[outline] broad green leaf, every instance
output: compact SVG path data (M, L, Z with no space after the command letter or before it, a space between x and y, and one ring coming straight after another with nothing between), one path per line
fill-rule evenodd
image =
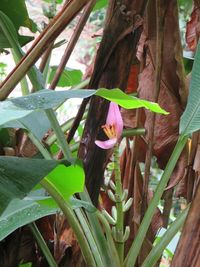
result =
M25 200L13 199L0 217L0 241L3 239L18 228L23 226L36 220L49 215L54 214L60 209L56 208L51 208L47 206L41 205L36 202L29 200Z
M110 101L112 101L118 104L124 108L129 109L139 108L143 107L155 112L163 114L169 114L158 105L158 104L127 95L119 89L114 89L110 90L102 88L104 89L92 90L70 90L62 91L42 90L38 92L22 97L15 98L0 102L0 125L2 125L13 120L18 120L28 115L34 111L32 110L37 110L48 109L56 107L64 101L70 98L86 98L95 95L100 96Z
M61 91L43 90L27 96L21 97L16 98L8 100L12 102L16 106L22 109L30 110L37 109L46 109L55 107L60 104L65 100L71 98L86 98L95 95L100 96L110 101L112 101L127 109L131 109L144 107L154 112L157 112L163 114L169 114L161 108L158 104L145 100L140 99L136 97L133 97L124 93L119 89L113 89L109 90L109 89L102 88L97 90L71 90Z
M62 74L57 85L57 86L61 87L74 86L80 83L82 79L82 72L80 70L68 68L66 67L62 73ZM57 66L52 66L50 72L49 79L48 83L51 83L56 72L57 68Z
M0 125L2 125L10 121L16 120L24 117L31 113L33 111L22 109L16 106L10 101L3 101L1 102L0 103Z
M64 199L69 200L70 197L74 194L80 192L82 192L84 187L85 176L83 168L78 164L67 167L64 165L60 165L50 173L47 175L46 179L57 189Z
M4 128L17 128L26 129L33 134L39 139L42 139L45 134L51 127L51 125L44 111L42 110L40 111L35 111L28 115L20 119L11 121L2 125L1 127Z
M12 199L19 198L24 198L27 193L39 182L55 168L58 166L59 162L54 160L33 159L13 157L0 156L0 214L3 212Z
M70 98L86 98L91 96L96 92L93 90L83 90L79 89L81 90L72 90L60 91L46 90L42 90L33 94L22 97L15 98L10 100L14 105L22 109L28 110L43 109L48 109L56 107L64 101Z
M180 134L183 135L189 135L196 131L200 129L200 44L199 42L197 49L193 66L192 71L188 100L186 108L181 118L180 123Z
M160 239L156 245L154 246L145 260L142 265L142 267L151 267L155 266L155 265L159 259L161 257L164 250L170 242L174 236L175 236L182 226L186 218L189 208L188 206L182 213L181 212L175 221L174 221L164 234Z
M116 103L122 107L128 109L142 108L143 107L152 111L155 112L163 114L167 114L169 113L165 111L156 103L145 100L140 99L136 97L131 96L124 93L119 89L116 89L110 90L102 88L96 91L95 95L100 96L108 100Z
M31 28L32 24L33 25L32 21L28 18L28 14L27 13L23 19L23 11L20 17L19 15L12 16L13 11L15 13L21 10L17 8L11 9L10 6L6 0L0 0L4 2L0 4L0 48L8 48L12 47L5 33L5 27L13 34L13 38L15 38L20 44L22 46L33 39L33 37L19 35L18 31L20 26L23 26ZM16 3L14 0L9 1L12 5L14 1L14 6ZM26 12L26 8L24 3L25 10ZM23 1L19 1L23 4Z
M8 16L12 21L15 26L16 30L18 30L21 26L28 27L30 30L35 31L35 27L36 27L31 19L29 18L25 2L25 0L17 0L17 3L16 0L1 0L0 10Z

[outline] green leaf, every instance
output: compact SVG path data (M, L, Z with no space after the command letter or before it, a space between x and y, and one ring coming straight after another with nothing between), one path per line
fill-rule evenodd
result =
M154 246L145 260L142 265L142 267L149 267L149 266L153 267L162 255L163 252L172 239L177 233L182 226L186 218L189 208L188 206L183 212L179 214L179 215L176 219L171 225L160 239L156 245Z
M0 28L2 28L2 32L4 33L5 37L9 44L8 43L8 47L12 47L14 55L15 55L17 61L20 61L24 54L19 43L20 41L20 39L16 30L12 22L10 19L8 19L10 18L0 11ZM40 90L43 88L44 82L43 77L40 71L34 66L33 66L27 73L32 84L35 89L36 90ZM1 45L1 41L3 41L0 35L0 47Z
M6 129L0 129L0 145L4 147L9 146L11 142L10 143L11 139L10 141L11 137L10 139L9 131Z
M16 120L24 117L31 113L33 111L22 109L14 105L12 102L8 101L3 101L1 102L0 103L0 125L2 125L10 121Z
M6 209L0 217L0 241L4 239L7 236L20 227L21 227L36 220L49 215L54 214L60 209L56 208L51 208L47 206L41 205L33 201L27 200L23 200L15 199L10 202L10 203Z
M12 32L14 38L19 42L21 46L25 45L29 41L33 40L33 37L27 36L23 36L19 35L18 31L21 25L22 26L27 27L32 30L34 30L35 26L31 20L29 19L24 0L18 0L18 5L19 5L16 9L16 1L14 0L9 1L7 0L1 0L0 11L0 48L10 48L11 46L10 42L8 41L7 37L4 33L4 27L6 27L11 32ZM12 10L12 6L13 4L14 8Z
M62 74L57 85L57 86L61 87L74 86L80 83L82 79L83 74L82 73L80 70L68 68L66 67L62 73ZM51 83L55 75L56 71L58 67L56 66L52 66L50 72L48 83Z
M34 134L34 136L38 138L38 139L42 139L44 135L51 127L51 125L44 111L42 110L40 111L35 111L28 115L20 119L11 121L2 125L1 127L4 128L18 128L25 129Z
M128 109L142 108L143 107L152 111L155 112L167 115L169 113L164 110L156 103L145 100L140 99L136 97L131 96L124 93L119 89L116 89L110 90L102 88L103 89L98 89L95 95L100 96L108 100L116 103L122 107Z
M70 197L74 194L80 192L82 192L84 187L85 176L83 168L78 164L67 167L63 165L60 165L50 173L48 174L46 178L59 192L65 200L69 200Z
M42 90L38 92L22 97L10 99L6 101L0 102L0 126L10 121L14 120L18 120L28 115L34 111L32 110L37 110L48 109L56 107L64 101L70 98L86 98L95 95L100 96L110 101L112 101L118 104L124 108L129 109L139 108L143 107L155 112L163 114L169 114L158 105L158 104L127 95L119 89L114 89L110 90L102 88L104 89L92 90L70 90L62 91Z
M94 90L83 90L79 89L81 90L70 90L60 91L46 90L42 90L33 94L8 100L9 101L11 102L16 106L22 109L28 110L43 109L48 109L53 108L57 106L67 99L72 98L84 98L92 96L95 92Z
M86 98L95 95L100 96L110 101L112 101L127 109L131 109L144 107L154 112L157 112L163 114L169 114L165 111L156 103L145 100L140 99L136 97L133 97L124 93L119 89L113 89L109 90L109 89L102 88L97 90L71 90L61 91L43 90L27 96L7 100L12 102L16 106L22 109L30 110L37 109L47 109L55 107L62 103L65 100L71 98Z
M180 134L183 135L188 135L200 129L200 71L200 44L199 42L197 49L193 66L192 71L188 100L186 108L181 118L180 123Z
M17 30L22 26L26 27L33 31L37 30L36 29L36 26L30 18L29 18L27 9L25 4L25 0L17 0L17 3L16 0L1 0L0 10L8 16L15 26L16 30Z
M24 198L27 193L39 182L59 164L59 162L54 160L31 159L25 158L12 157L0 156L0 214L3 212L12 199L19 198Z
M94 5L93 11L95 11L105 7L108 5L108 0L100 0L98 1L97 2L95 6Z
M32 267L32 263L23 263L25 264L20 264L19 267Z

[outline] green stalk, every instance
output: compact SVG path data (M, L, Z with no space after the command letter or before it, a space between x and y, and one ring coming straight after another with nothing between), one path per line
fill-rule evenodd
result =
M121 267L121 265L118 252L116 249L116 248L111 232L110 226L106 219L101 212L97 211L97 215L99 220L102 224L104 228L107 239L108 244L109 246L109 250L111 257L112 258L115 265L113 266L117 267Z
M58 205L67 219L76 236L78 242L80 246L83 256L88 267L97 267L96 262L95 264L94 256L89 245L86 237L79 223L70 206L68 206L68 205L64 199L59 193L55 186L49 181L47 179L43 179L40 183L45 190L51 195Z
M78 220L70 207L59 193L55 186L49 181L47 179L43 179L40 183L45 190L51 195L58 205L67 219L74 232L75 233L85 260L88 265L92 267L96 267L96 264L93 257L94 257L92 253L86 237L84 234L82 229L78 221ZM36 146L44 157L46 159L51 159L51 155L50 154L37 138L31 133L29 133L29 136L31 140Z
M98 240L97 245L100 252L100 254L103 259L105 266L115 267L118 266L117 262L115 257L111 257L110 254L110 246L107 241L103 231L102 226L99 221L97 216L98 216L99 211L97 210L95 213L86 211L87 216L92 233L95 239ZM81 199L82 200L91 203L91 200L86 188L85 186L84 192L83 192L79 194ZM114 245L114 240L113 243Z
M144 240L151 222L153 216L161 198L165 188L168 182L179 157L187 142L188 136L180 136L172 154L168 162L164 172L155 192L154 196L151 201L142 221L134 241L124 262L123 266L129 267L133 267L135 264Z
M127 129L123 130L122 135L122 137L129 137L141 135L145 135L146 130L143 128L135 128L131 129Z
M21 91L23 96L28 95L29 93L29 88L28 83L26 77L25 77L20 81L21 87ZM17 64L20 60L22 58L18 58L18 57L15 52L15 49L12 49L12 53L16 66Z
M81 209L75 209L75 212L78 218L84 232L87 237L87 239L90 245L92 254L94 255L95 260L98 267L105 267L105 266L102 260L102 256L99 251L98 246L97 247L98 240L95 240L95 238L92 234L92 232L89 226L89 224L86 218L85 219L85 215Z
M172 239L177 233L182 226L187 216L189 208L189 206L180 213L176 219L167 230L163 235L157 244L153 247L151 251L143 263L141 267L153 267L162 255L163 252Z
M11 47L18 62L21 60L24 55L24 53L21 48L18 42L17 38L17 34L11 20L2 12L0 10L0 27L9 42ZM39 70L37 74L37 70L35 66L33 66L27 73L28 76L31 82L36 90L39 90L43 88L42 85L41 77L39 77ZM29 92L30 91L26 89L25 93L28 94Z
M74 158L73 158L68 144L59 124L55 114L53 110L52 109L48 109L46 110L45 111L47 116L56 135L57 139L60 145L62 150L65 157L69 162L74 163Z
M120 168L119 163L119 147L117 143L114 148L114 163L115 179L116 189L115 193L116 203L117 214L116 229L116 248L118 252L120 260L121 265L122 264L124 260L124 244L123 240L124 230L124 222L123 203L123 190L122 185Z
M0 13L0 26L9 43L12 48L12 53L14 60L16 64L21 60L22 56L22 54L20 46L18 44L16 39L15 39L13 34L11 34L11 33L8 26L6 22L6 18L7 19L5 15ZM20 83L21 83L21 86L22 94L25 95L29 94L28 84L26 78L23 78Z
M55 261L47 245L35 223L32 223L28 225L31 230L31 231L35 238L45 257L50 267L58 267L58 266Z
M52 159L52 157L48 150L44 147L42 143L34 136L32 132L29 132L28 135L33 144L36 146L45 159Z
M71 87L70 90L73 90L82 89L89 85L90 79L91 78L86 78L88 79L84 80L80 83L74 87Z
M62 124L64 125L61 125L62 132L64 133L69 130L70 130L71 127L73 123L75 118L72 118L68 120L64 123ZM54 133L48 137L46 141L45 139L45 143L49 146L51 146L56 140L56 134ZM87 115L87 112L85 112L82 119L84 119L82 120L86 119Z

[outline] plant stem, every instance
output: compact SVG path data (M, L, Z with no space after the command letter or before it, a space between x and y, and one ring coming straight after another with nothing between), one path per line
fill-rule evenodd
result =
M129 137L141 135L145 135L146 130L143 128L135 128L131 129L127 129L123 130L122 135L122 137Z
M121 267L121 265L118 252L116 249L114 241L111 233L110 226L107 221L106 219L101 212L97 211L97 215L99 220L102 224L104 228L107 239L107 240L109 247L109 252L110 252L112 256L110 257L112 257L115 264L115 267Z
M27 53L20 62L14 69L6 78L1 85L0 96L0 100L4 100L15 87L17 84L34 64L39 58L45 49L51 41L55 40L58 36L66 27L69 23L74 17L90 0L74 0L76 1L71 1L66 4L63 8L49 24L46 28L35 41L34 43Z
M111 252L110 243L107 235L107 239L104 233L104 230L101 223L98 219L98 214L101 213L97 210L95 213L91 212L85 211L91 228L92 233L95 239L98 240L97 245L104 262L105 267L106 266L114 267L118 267L120 266L119 261L119 259L115 246L111 233L110 229L110 225L107 223L108 225L109 233L112 239L112 243L114 247L115 251L115 253ZM79 194L81 199L82 200L91 203L91 200L86 188L85 186L84 192L83 192ZM114 256L109 256L111 255L110 252Z
M145 214L138 231L135 239L132 245L124 262L123 266L130 267L134 266L142 245L149 227L151 223L152 218L155 212L157 205L158 205L163 193L166 186L169 180L175 166L179 158L181 153L187 142L188 136L180 136L172 154L168 162L164 172L160 181L157 187L154 195Z
M51 123L51 125L56 135L58 141L60 145L64 155L67 160L72 163L74 162L74 158L73 158L68 144L65 138L65 136L62 131L55 114L53 110L52 109L48 109L45 111L48 118Z
M53 184L49 181L45 179L43 179L40 183L53 198L56 202L62 211L74 232L76 236L77 240L79 244L84 257L85 261L89 267L96 267L96 262L95 264L94 256L88 243L86 236L85 236L81 227L76 217L71 208L59 193Z
M39 231L39 230L34 222L28 225L31 230L31 231L35 238L45 257L50 267L58 267L58 266L55 261L47 245L46 244L46 243L41 234Z
M124 257L124 244L123 240L124 230L124 222L123 203L123 190L122 185L120 168L119 163L119 147L117 143L114 148L114 164L115 178L116 190L115 194L116 202L117 215L116 230L117 239L116 242L116 246L119 256L121 265L123 263Z
M62 132L64 133L68 131L69 129L70 131L70 129L73 124L73 122L75 118L71 118L62 125L61 126ZM45 141L45 143L49 146L50 146L57 140L56 135L55 133L51 134ZM87 115L87 112L85 112L82 119L84 119L82 120L86 119Z
M96 263L95 262L89 245L86 236L85 236L81 227L78 220L70 207L59 193L55 187L51 182L46 179L43 179L40 183L43 188L51 195L58 205L67 219L74 232L75 233L80 246L84 257L87 264L92 267L96 267ZM37 147L45 159L51 159L51 155L49 153L43 146L41 143L33 134L29 133L29 136L32 141Z
M32 132L29 132L28 135L30 139L33 143L38 149L41 153L45 159L52 159L52 157L48 150L44 147L42 143L34 136Z
M149 267L149 266L153 267L162 255L162 253L172 239L177 233L182 226L187 216L189 208L189 206L181 212L176 219L170 226L163 235L157 244L153 247L151 251L145 260L142 265L142 267Z
M56 87L63 71L71 55L83 29L93 8L95 4L96 0L91 0L86 6L77 25L71 38L64 53L60 63L57 69L54 77L53 80L48 88L54 90Z
M20 82L22 95L24 96L29 94L29 90L28 83L26 77L24 77ZM15 50L15 49L10 50L12 51L12 55L16 65L17 65L21 58L20 56L20 58L16 55Z
M73 90L82 89L89 85L90 81L90 78L88 78L84 80L80 83L74 87L71 87L70 90Z
M93 254L98 267L104 267L104 264L102 260L103 256L103 255L100 254L99 249L96 242L95 237L95 235L94 237L90 228L90 226L88 222L82 209L75 209L75 212L84 232L87 237L87 239L90 245L92 254Z

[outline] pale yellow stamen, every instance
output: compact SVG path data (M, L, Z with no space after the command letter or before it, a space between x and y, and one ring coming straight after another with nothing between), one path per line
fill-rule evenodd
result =
M103 130L104 131L106 135L109 139L116 138L117 134L116 136L116 131L114 123L113 125L106 125L108 124L102 126Z

